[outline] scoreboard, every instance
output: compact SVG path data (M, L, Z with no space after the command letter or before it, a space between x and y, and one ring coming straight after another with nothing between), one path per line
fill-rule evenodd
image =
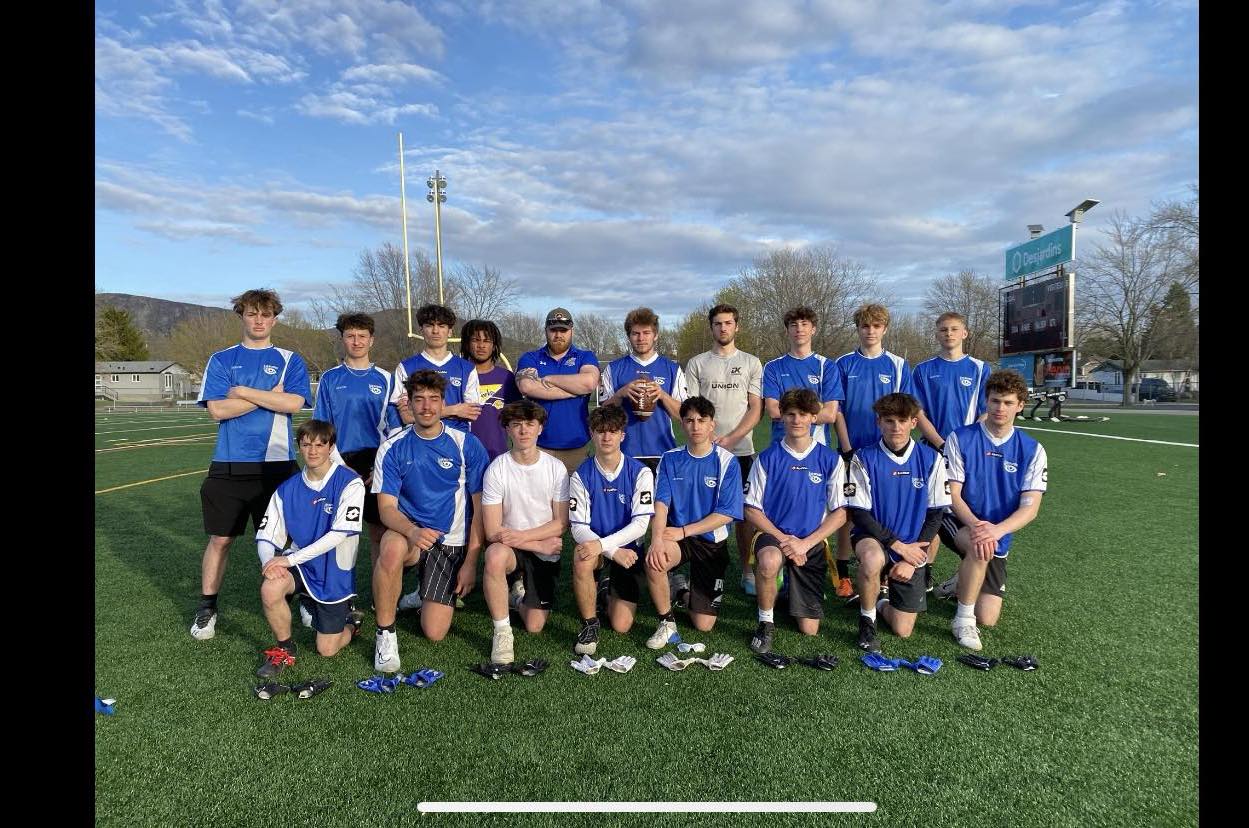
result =
M1065 273L1057 277L1002 289L999 294L1001 329L1001 355L1045 351L1058 351L1070 347L1074 317L1074 273Z

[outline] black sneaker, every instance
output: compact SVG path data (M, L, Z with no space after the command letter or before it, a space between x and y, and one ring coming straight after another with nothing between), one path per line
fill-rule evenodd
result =
M597 648L600 629L600 621L596 618L589 621L583 621L574 649L577 654L584 654L593 655Z
M882 650L877 636L876 623L866 616L860 614L859 619L859 630L857 642L858 646L865 651L878 653Z
M773 640L775 627L773 622L760 621L757 627L756 631L749 644L751 650L756 653L761 654L770 652Z
M610 575L605 572L598 579L596 587L596 616L601 622L609 619L608 609L610 584ZM604 566L604 571L608 568Z
M276 676L287 667L296 664L294 655L282 647L276 645L263 652L261 666L256 670L256 675L261 678L270 678Z
M352 608L349 612L347 620L348 624L352 627L353 633L353 638L359 635L360 630L366 616L362 611Z

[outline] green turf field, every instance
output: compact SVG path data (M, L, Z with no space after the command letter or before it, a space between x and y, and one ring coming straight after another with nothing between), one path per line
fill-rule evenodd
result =
M983 674L960 665L949 629L954 604L935 600L905 643L880 629L886 655L935 655L947 663L936 676L873 673L857 663L855 611L830 601L819 638L807 639L780 622L774 650L790 655L837 653L843 664L829 674L798 666L776 672L751 660L747 642L755 624L755 604L738 591L735 567L716 630L696 638L680 615L681 634L738 659L723 672L662 670L642 643L655 627L648 600L631 635L603 632L598 653L638 657L632 673L583 676L567 667L578 623L567 590L542 635L516 634L517 659L546 658L554 665L538 678L486 681L465 668L488 657L491 630L478 584L447 640L436 646L420 640L417 616L400 614L400 647L405 672L425 665L448 673L436 686L378 697L353 687L372 672L372 629L334 660L316 657L311 632L296 625L300 662L282 676L288 681L327 675L336 685L316 699L257 701L251 693L258 652L272 641L259 607L256 547L246 536L235 543L224 586L216 639L196 643L187 633L198 598L203 536L198 495L216 428L203 412L96 414L96 690L118 700L115 717L96 716L96 814L100 825L410 824L423 800L873 801L875 815L732 815L726 824L1050 825L1189 824L1197 823L1197 450L1191 447L1102 439L1088 433L1197 444L1198 417L1125 413L1099 424L1027 423L1049 452L1050 486L1039 519L1016 536L1002 623L982 632L986 655L1035 654L1042 668L1029 674L1003 666ZM435 815L438 824L641 825L637 817L556 815L523 818ZM356 578L367 609L370 579L365 539ZM939 580L952 573L956 558L946 550L935 565ZM708 825L706 816L671 816L663 824Z

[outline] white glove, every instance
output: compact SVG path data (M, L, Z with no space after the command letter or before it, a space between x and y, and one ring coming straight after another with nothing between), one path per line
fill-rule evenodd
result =
M674 672L678 672L683 670L697 659L694 658L682 660L677 658L674 653L668 652L656 659L660 665Z
M620 673L628 673L636 663L636 658L626 655L624 655L606 663L605 666L614 671Z
M606 659L599 659L595 660L588 655L583 655L579 661L570 661L570 666L574 669L587 675L593 675L597 673L606 662Z
M711 659L697 659L710 670L715 671L722 670L734 661L734 657L728 654L718 653L713 655Z
M688 643L682 642L678 644L678 651L684 654L691 652L700 653L704 652L706 648L705 644L701 643Z

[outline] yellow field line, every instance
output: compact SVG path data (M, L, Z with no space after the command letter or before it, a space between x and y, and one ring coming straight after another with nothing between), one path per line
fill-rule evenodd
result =
M158 442L137 443L125 446L120 446L108 448L96 449L96 453L102 453L151 447L161 447L182 445L205 442L216 438L211 434L198 437L191 437L176 439L165 440Z
M206 474L208 470L196 470L153 479L136 482L95 491L96 495L148 484L192 475L199 474Z

